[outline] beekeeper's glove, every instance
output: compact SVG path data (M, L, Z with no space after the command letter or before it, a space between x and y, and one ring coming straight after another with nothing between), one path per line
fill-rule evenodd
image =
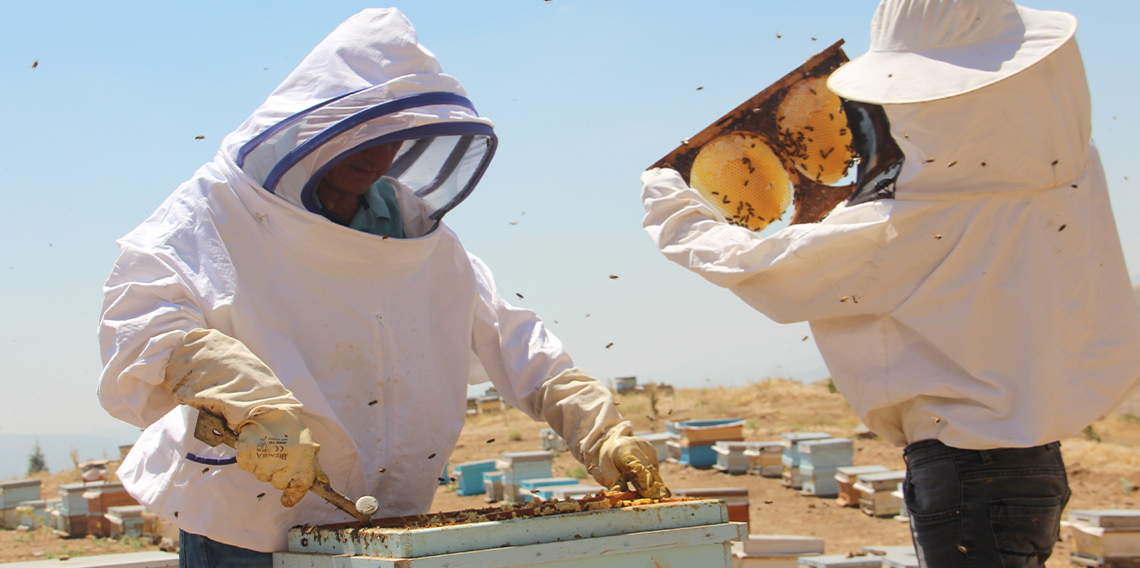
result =
M643 497L654 498L666 497L671 495L660 479L655 451L649 443L633 436L630 423L622 420L610 390L596 379L577 368L569 368L544 381L534 395L534 409L566 442L570 451L607 490L624 488L629 481Z
M319 469L317 458L319 445L313 442L309 431L300 420L301 404L281 383L272 371L241 342L216 330L197 329L187 333L181 346L175 349L166 368L166 377L162 387L178 402L224 417L230 428L237 432L238 467L284 491L280 502L287 507L295 506L316 479L328 480Z
M631 488L645 498L658 499L668 497L672 494L664 483L659 472L659 465L656 451L651 444L642 438L630 435L629 427L623 424L610 431L603 442L599 458L599 471L595 473L595 478L609 489L623 491Z

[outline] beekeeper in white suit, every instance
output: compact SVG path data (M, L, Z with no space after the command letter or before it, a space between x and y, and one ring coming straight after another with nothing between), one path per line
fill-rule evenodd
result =
M491 123L478 115L457 80L445 74L402 14L392 10L367 10L346 21L322 42L238 130L226 137L216 158L175 191L149 219L118 242L122 253L107 283L99 337L105 366L99 389L100 402L113 415L146 430L117 473L130 494L183 531L183 559L193 565L269 565L268 551L282 550L290 526L351 521L351 517L306 492L316 478L326 479L343 494L377 496L380 517L426 513L465 420L467 378L486 373L509 404L552 426L600 483L612 488L628 481L647 496L665 496L652 447L630 434L605 386L576 368L562 346L533 312L508 305L497 291L491 273L439 219L471 193L495 151L496 139ZM192 436L199 408L222 415L240 435L237 449L210 447ZM284 490L279 499L264 481Z
M730 224L673 170L655 169L642 174L646 230L668 258L728 289L777 322L809 321L821 352L838 388L872 431L907 449L906 501L922 563L927 566L1041 566L1051 552L1069 491L1057 441L1074 435L1122 401L1140 377L1140 319L1131 306L1129 283L1099 158L1090 136L1090 98L1071 14L1027 9L1007 0L883 0L874 16L870 52L834 72L828 86L843 98L883 105L893 138L905 157L894 187L869 194L880 199L840 205L821 223L791 226L764 237Z

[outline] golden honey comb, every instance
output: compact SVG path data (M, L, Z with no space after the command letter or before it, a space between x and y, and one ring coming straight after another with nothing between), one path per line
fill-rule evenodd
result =
M698 191L733 224L746 227L754 231L760 231L784 214L792 200L792 183L785 168L764 137L751 132L735 131L714 138L703 146L694 161L690 173L690 185Z
M853 159L851 135L840 99L826 87L826 77L815 77L802 80L792 86L778 108L777 115L778 133L786 155L803 175L820 183L831 185L840 181L847 173Z

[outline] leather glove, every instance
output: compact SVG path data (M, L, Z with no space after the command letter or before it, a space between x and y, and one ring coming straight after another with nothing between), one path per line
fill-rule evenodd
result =
M608 433L603 442L599 458L599 469L594 476L597 481L612 491L628 491L628 485L644 498L657 499L668 497L672 495L660 476L656 450L644 439L630 435L628 426L620 425Z
M267 481L283 491L281 502L286 508L295 505L305 494L315 479L327 480L317 462L318 445L300 419L302 405L281 383L272 371L241 342L216 330L195 329L187 333L181 346L175 349L166 368L166 376L162 388L178 402L224 417L229 427L239 434L237 445L239 467L254 474L260 481Z

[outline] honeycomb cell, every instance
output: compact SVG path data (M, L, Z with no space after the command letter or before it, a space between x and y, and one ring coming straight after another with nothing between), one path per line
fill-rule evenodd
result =
M715 138L704 145L695 159L690 172L690 183L733 224L760 231L784 214L792 200L792 183L783 165L765 138L752 132L734 131Z
M815 77L796 82L788 91L777 112L778 135L786 155L800 172L809 178L827 185L834 185L846 176L853 159L852 138L840 99L826 87L826 77Z

